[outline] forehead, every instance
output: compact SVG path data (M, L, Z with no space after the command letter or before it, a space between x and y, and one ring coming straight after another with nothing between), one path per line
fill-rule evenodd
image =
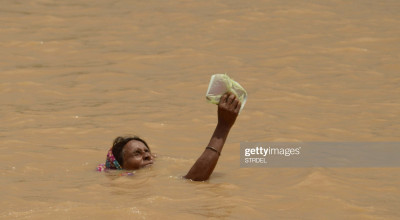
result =
M129 141L126 145L125 144L124 151L134 151L139 149L142 150L148 149L144 143L140 141L134 140Z

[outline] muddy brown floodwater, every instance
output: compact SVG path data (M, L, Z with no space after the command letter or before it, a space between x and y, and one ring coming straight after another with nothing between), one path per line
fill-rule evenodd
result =
M0 219L201 219L205 217L213 219L397 219L400 215L400 168L239 168L239 142L287 141L324 141L328 142L349 141L375 142L400 141L400 2L396 0L331 1L235 1L192 1L62 0L0 1L0 186ZM206 104L205 95L211 74L226 72L248 90L248 101L230 134L215 172L209 181L196 183L181 179L204 149L216 124L216 105ZM137 171L135 177L120 177L113 173L94 172L95 166L104 161L107 150L116 136L134 134L143 137L159 156L153 167Z

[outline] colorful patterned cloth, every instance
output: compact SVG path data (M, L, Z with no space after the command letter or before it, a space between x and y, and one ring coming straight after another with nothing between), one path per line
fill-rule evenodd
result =
M117 160L115 158L112 152L112 149L110 149L107 154L106 163L100 164L98 165L96 170L102 172L100 171L117 170L123 170L121 166ZM132 172L121 172L120 174L119 172L119 176L130 176L135 174Z
M122 168L121 166L115 158L112 152L112 149L110 149L107 154L106 161L106 163L104 164L99 164L97 167L97 171L105 171L107 169L122 170Z

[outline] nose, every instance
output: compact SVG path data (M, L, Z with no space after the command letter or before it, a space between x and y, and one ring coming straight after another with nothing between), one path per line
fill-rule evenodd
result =
M145 161L151 160L151 154L149 152L145 152L143 156L143 160L147 160Z

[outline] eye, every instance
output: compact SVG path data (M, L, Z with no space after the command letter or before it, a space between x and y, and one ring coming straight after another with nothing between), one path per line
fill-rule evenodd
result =
M138 150L133 153L134 156L138 156L141 155L141 151Z

